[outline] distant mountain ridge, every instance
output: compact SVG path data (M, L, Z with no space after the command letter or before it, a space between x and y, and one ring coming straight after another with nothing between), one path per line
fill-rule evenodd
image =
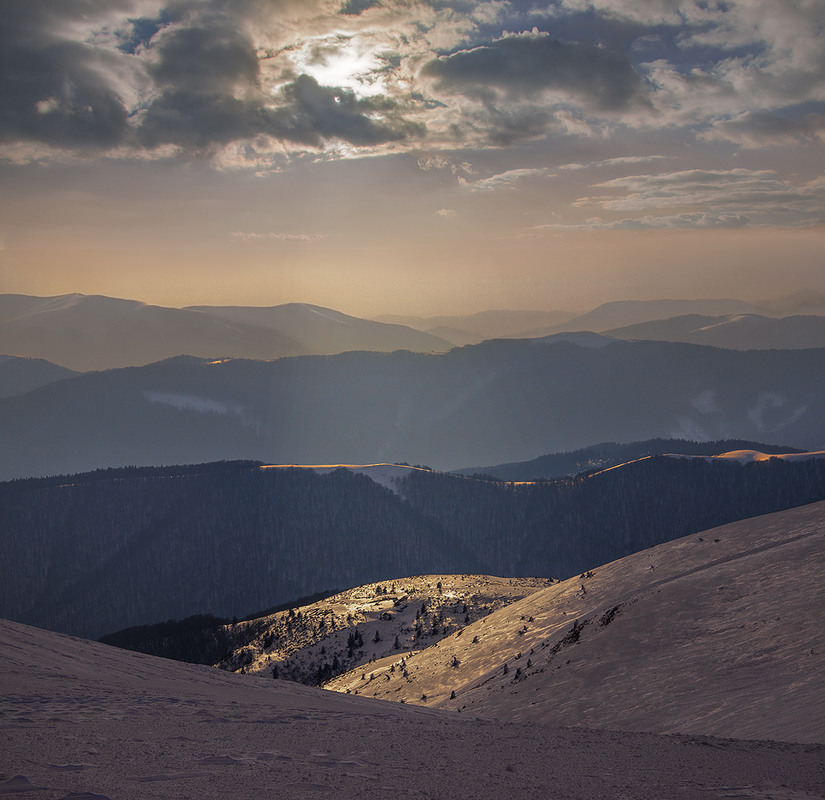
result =
M489 310L465 315L444 315L428 317L409 315L383 315L376 318L378 321L405 325L443 337L459 346L478 343L487 339L512 337L526 331L542 327L557 326L576 316L574 313L559 310L551 311L505 310Z
M544 340L495 340L438 354L352 352L333 356L282 359L271 362L232 360L220 362L180 358L150 366L88 374L45 386L20 397L0 400L0 479L70 473L111 466L194 463L227 459L253 459L271 463L314 464L406 462L442 469L528 460L541 453L572 451L603 441L633 442L654 438L709 440L731 438L816 450L825 448L825 349L789 351L734 351L676 343L609 341L601 348L553 338Z
M421 317L406 315L384 315L377 318L382 321L402 323L423 331L438 333L458 345L470 344L493 338L536 338L567 332L589 331L597 333L608 332L614 328L670 318L679 315L763 314L769 316L777 316L783 313L780 307L775 309L755 305L734 299L663 299L659 300L623 300L604 303L583 314L563 311L488 311L464 315Z
M384 325L304 303L270 307L210 307L168 308L135 301L94 295L72 294L45 298L22 295L0 295L0 351L45 359L81 371L143 365L183 354L207 358L233 357L269 360L287 356L339 353L350 350L390 351L400 349L429 352L446 350L452 345L437 337L398 325Z
M612 301L580 315L564 311L489 310L472 314L429 317L387 314L370 321L308 303L289 303L267 307L195 305L174 309L133 300L75 293L50 297L0 294L0 352L43 359L80 371L144 365L180 355L208 358L244 358L268 360L301 355L327 355L360 350L383 352L401 351L438 352L495 338L539 338L562 333L595 332L623 338L660 339L741 348L822 346L824 317L809 314L820 310L815 297L788 298L787 302L763 307L732 299L700 300ZM773 319L795 308L808 311L809 315Z
M821 347L825 346L825 316L801 315L774 318L756 314L731 314L720 316L692 315L649 321L605 331L606 335L621 339L677 341L742 350L757 349L795 349Z
M537 329L530 332L532 336L548 335L565 331L590 331L601 333L624 326L690 314L699 314L717 316L728 314L764 314L769 312L765 309L737 299L725 298L721 299L685 299L635 300L612 301L605 303L586 313L572 318L548 329Z
M457 474L487 476L506 481L526 481L556 478L609 467L650 455L677 453L688 455L712 455L735 450L757 450L766 453L804 452L797 448L740 440L723 440L699 442L683 439L653 439L645 441L620 444L613 442L604 442L571 452L547 454L528 461L464 468L452 471Z
M0 399L21 395L45 385L77 375L75 371L39 358L16 356L0 355Z

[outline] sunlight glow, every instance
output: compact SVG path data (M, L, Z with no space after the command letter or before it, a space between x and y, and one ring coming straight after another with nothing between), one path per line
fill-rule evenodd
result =
M384 75L387 65L378 45L364 37L337 33L308 40L302 47L287 54L298 72L309 75L321 85L349 90L359 97L375 96L386 92Z

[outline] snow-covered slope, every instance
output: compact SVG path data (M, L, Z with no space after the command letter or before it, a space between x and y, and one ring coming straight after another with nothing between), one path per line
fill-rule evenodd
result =
M214 800L230 798L320 798L492 800L513 796L524 800L618 798L641 800L810 800L825 795L825 747L567 729L507 723L336 694L293 684L159 659L0 620L0 723L3 735L0 762L0 795L47 800Z
M477 619L554 583L552 578L510 578L466 575L428 575L398 578L355 587L314 603L225 627L234 644L231 655L219 665L224 669L276 676L310 684L316 684L344 672L390 655L398 656L425 648Z
M825 742L825 630L822 623L825 601L822 573L825 554L825 502L738 522L642 551L538 592L471 625L420 654L407 658L402 672L392 658L372 665L364 681L359 670L332 681L329 688L512 720L664 733L698 733L744 738Z

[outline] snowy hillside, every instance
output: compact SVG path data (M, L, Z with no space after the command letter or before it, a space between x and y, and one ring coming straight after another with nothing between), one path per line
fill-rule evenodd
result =
M136 800L256 798L319 798L493 800L514 796L523 800L619 798L638 800L812 800L825 794L825 747L768 742L738 742L701 737L675 737L509 723L338 694L286 682L241 675L146 656L0 620L0 715L4 733L0 778L0 795L48 800Z
M226 626L228 636L235 642L231 656L218 665L225 669L270 675L315 685L350 669L363 666L389 655L397 656L422 649L496 610L554 583L553 579L531 578L501 578L479 575L428 575L398 578L353 588L312 604L291 609L250 621Z
M456 710L514 721L664 733L707 733L726 737L825 742L825 635L822 624L825 596L821 575L825 545L825 502L739 522L647 549L545 589L490 615L418 654L406 658L402 670L396 656L372 664L364 677L359 669L328 683L329 688L368 696Z

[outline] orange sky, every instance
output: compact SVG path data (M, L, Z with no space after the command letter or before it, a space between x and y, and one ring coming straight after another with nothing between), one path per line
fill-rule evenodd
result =
M607 0L485 3L476 0L246 3L129 1L96 9L63 0L41 0L8 9L0 44L11 69L0 76L0 291L32 294L98 293L169 305L315 303L358 315L460 313L492 308L585 309L611 299L730 296L756 302L805 290L825 291L825 33L811 4L734 0L724 3Z

